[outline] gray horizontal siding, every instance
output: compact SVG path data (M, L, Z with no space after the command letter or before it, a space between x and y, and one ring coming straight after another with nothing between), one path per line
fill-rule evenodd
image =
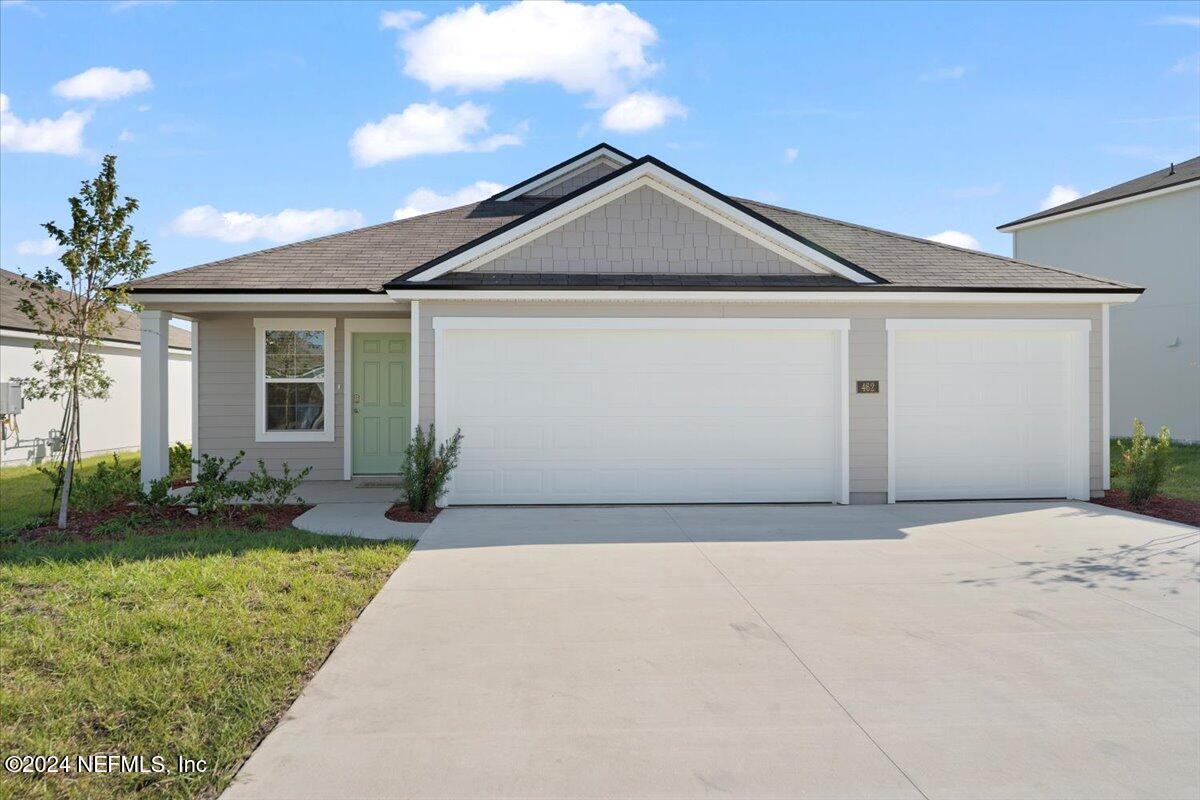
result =
M312 465L311 479L338 480L343 479L344 453L342 392L344 384L344 341L346 316L337 316L333 345L335 356L334 398L328 398L335 426L335 439L331 442L255 442L255 363L254 314L201 316L196 327L199 344L199 382L198 401L199 439L195 446L196 452L231 458L240 450L247 452L242 467L234 477L242 477L255 467L260 457L274 473L286 462L294 471ZM269 311L256 315L275 317L322 317L320 313L308 312L291 314ZM375 313L358 316L374 318L387 315ZM405 325L408 320L398 317Z

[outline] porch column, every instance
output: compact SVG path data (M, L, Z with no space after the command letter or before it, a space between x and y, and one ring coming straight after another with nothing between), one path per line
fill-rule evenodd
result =
M140 366L141 418L141 478L144 488L152 481L168 474L169 423L168 390L169 323L171 316L169 312L145 309L139 315L141 336Z

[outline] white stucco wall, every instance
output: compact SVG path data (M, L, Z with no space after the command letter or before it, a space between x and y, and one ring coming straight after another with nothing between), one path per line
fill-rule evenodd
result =
M109 398L84 400L81 407L81 444L85 456L111 452L139 450L140 428L140 375L139 350L130 347L104 346L100 352L113 382ZM50 432L59 428L62 420L62 404L46 400L28 401L18 418L19 436L6 439L0 447L0 460L6 465L35 462L53 458L54 453L48 447ZM181 441L190 443L192 436L191 356L173 351L170 356L169 377L171 443ZM38 358L31 339L0 334L0 380L34 376L33 365Z
M1200 441L1200 184L1187 189L1046 222L1014 232L1014 258L1085 272L1146 286L1146 293L1135 303L1111 308L1110 368L1112 377L1110 390L1111 432L1113 436L1128 435L1135 415L1152 430L1167 424L1176 440Z

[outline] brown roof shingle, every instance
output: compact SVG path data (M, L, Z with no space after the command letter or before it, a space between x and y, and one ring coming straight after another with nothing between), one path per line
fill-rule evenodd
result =
M17 308L21 290L9 284L9 280L18 280L22 276L0 268L0 329L19 330L29 332L35 332L30 320ZM136 344L140 344L140 323L137 315L128 311L118 310L118 323L111 336L106 337L107 340ZM191 335L189 331L172 325L169 331L169 346L178 349L191 349ZM63 290L64 296L70 296Z

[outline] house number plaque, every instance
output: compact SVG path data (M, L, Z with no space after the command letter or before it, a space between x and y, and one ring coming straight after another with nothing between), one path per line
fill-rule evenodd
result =
M860 380L856 382L856 391L860 394L875 394L879 393L879 380Z

